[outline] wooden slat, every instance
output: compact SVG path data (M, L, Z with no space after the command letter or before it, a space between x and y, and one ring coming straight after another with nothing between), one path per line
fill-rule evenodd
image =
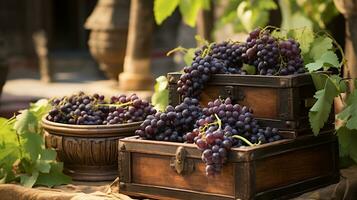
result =
M274 187L282 186L301 181L307 179L315 177L327 175L332 172L333 164L333 160L332 155L331 148L330 144L325 144L320 146L299 150L261 159L256 161L256 183L257 191L262 191L270 189Z
M222 173L213 177L207 177L205 174L205 164L201 161L197 159L195 161L195 169L193 173L182 175L177 174L170 166L170 161L171 157L136 153L132 153L132 182L135 183L158 186L170 187L189 190L194 188L195 191L204 192L234 196L234 187L232 183L234 182L233 171L233 164L227 164L222 168Z

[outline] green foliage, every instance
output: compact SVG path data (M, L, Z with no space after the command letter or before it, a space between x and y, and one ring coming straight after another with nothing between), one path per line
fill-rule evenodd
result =
M348 96L348 100L346 101L346 105L343 111L338 114L337 117L338 119L342 120L343 124L347 127L346 128L353 130L353 129L357 130L357 89L356 89Z
M58 163L56 160L56 154L55 150L45 148L40 126L40 120L49 110L50 106L47 100L42 100L30 105L29 109L20 111L20 114L8 120L3 118L0 118L0 168L0 178L3 183L15 181L19 181L23 185L27 187L31 187L35 185L42 185L50 187L56 185L65 184L70 182L70 178L62 174L62 163Z
M320 29L324 29L327 23L334 17L338 14L337 10L334 5L333 0L318 0L314 1L306 0L293 1L287 0L279 0L279 4L282 16L282 23L281 28L286 29L298 28L305 27L311 28L316 30Z
M254 75L256 72L256 68L254 66L246 64L243 64L242 69L243 70L245 70L246 71L248 75Z
M174 12L180 1L181 0L169 0L171 1L163 0L155 0L154 3L154 14L156 22L159 25L161 25L164 20L168 17L172 15L173 11Z
M350 157L356 164L357 162L357 130L355 129L351 130L345 127L342 127L337 130L338 140L339 138L339 143L340 149L339 147L340 152L340 156L344 158L346 157Z
M159 25L168 17L172 15L172 14L178 6L180 11L182 15L184 22L188 25L192 27L194 27L196 24L198 12L203 9L209 9L210 7L210 0L159 0L155 0L154 3L154 14L156 23Z
M263 27L267 25L270 15L270 11L278 8L275 2L278 2L280 11L282 16L282 21L281 28L286 30L299 28L303 27L316 30L325 28L327 23L338 14L337 10L334 5L333 0L318 0L314 1L306 0L293 1L289 0L280 0L276 1L270 0L261 1L241 0L230 0L225 8L222 15L218 19L216 25L216 30L227 24L232 25L235 32L248 32L257 27ZM225 0L221 2L226 2Z
M243 1L238 5L237 10L237 16L246 31L249 32L253 30L255 28L261 26L265 26L267 23L269 19L269 11L277 9L277 5L276 4L273 0L255 1L251 1L247 0L249 1Z
M169 93L167 88L168 84L168 81L166 77L165 76L161 76L157 78L156 81L155 88L154 86L155 91L152 97L151 101L154 106L157 110L164 111L165 109L168 105Z
M309 118L310 124L314 134L316 135L320 132L319 131L324 125L328 118L331 111L332 104L334 100L334 98L338 96L339 94L339 89L335 84L331 77L328 77L325 81L325 85L323 89L319 90L315 93L314 98L318 100L316 102L310 110L309 114Z

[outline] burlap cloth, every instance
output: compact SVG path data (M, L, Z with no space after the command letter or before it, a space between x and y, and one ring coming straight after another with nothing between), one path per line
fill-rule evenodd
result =
M74 182L73 184L56 187L51 189L42 187L37 187L32 189L23 187L15 184L0 184L0 200L133 200L129 197L118 192L118 179L112 183L104 182L97 182L93 183L87 182ZM349 168L341 170L341 182L310 192L304 194L294 199L295 200L348 200L357 200L357 165Z

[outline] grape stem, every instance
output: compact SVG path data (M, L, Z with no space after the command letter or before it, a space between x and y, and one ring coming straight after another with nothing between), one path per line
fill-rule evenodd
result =
M134 104L132 103L134 102L130 101L125 103L119 104L98 104L95 106L107 106L118 107L122 107L130 105Z
M219 130L221 130L222 123L221 120L217 115L218 114L214 114L217 120L218 126L219 126Z
M250 146L256 146L261 144L261 141L257 142L259 143L254 143L254 144L250 142L250 141L243 137L239 135L233 135L232 138L234 138L239 139L243 141Z

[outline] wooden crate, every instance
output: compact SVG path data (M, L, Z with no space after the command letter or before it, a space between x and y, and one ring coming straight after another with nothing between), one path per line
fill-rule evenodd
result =
M201 160L201 151L196 148L194 144L187 144L157 141L141 140L136 137L130 137L119 140L119 186L120 192L131 196L160 199L189 199L220 200L288 198L302 193L311 190L334 183L339 180L338 159L338 146L336 138L333 134L324 134L319 136L302 136L296 139L286 139L253 147L247 147L235 148L230 151L228 161L223 168L221 174L211 177L205 176L205 165Z
M260 122L262 126L269 126L278 128L282 130L294 131L298 133L311 133L308 118L308 113L310 109L315 101L313 97L316 91L310 74L303 74L284 76L271 76L249 75L221 74L213 75L202 94L200 102L206 106L208 101L221 97L225 98L230 97L233 101L242 105L248 106L253 109L254 115ZM167 74L169 82L169 103L176 106L183 100L177 92L177 82L182 74L176 72ZM331 115L331 122L333 119L333 112ZM327 130L332 127L326 127Z

